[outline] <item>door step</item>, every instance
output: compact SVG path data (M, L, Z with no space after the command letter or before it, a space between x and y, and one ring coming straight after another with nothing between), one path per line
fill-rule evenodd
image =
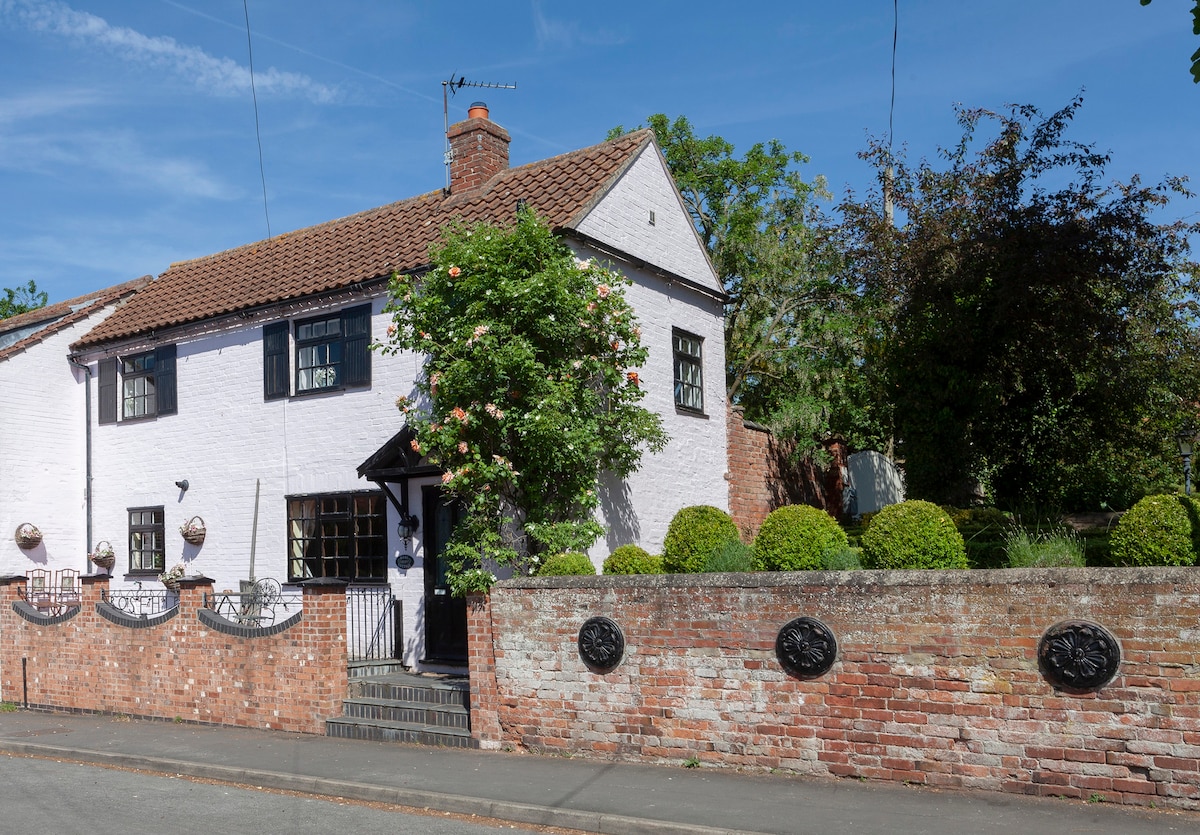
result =
M470 735L469 684L465 676L395 672L382 675L353 677L350 681L348 698L343 702L343 715L326 721L326 736L354 739L412 743L477 749L479 743Z

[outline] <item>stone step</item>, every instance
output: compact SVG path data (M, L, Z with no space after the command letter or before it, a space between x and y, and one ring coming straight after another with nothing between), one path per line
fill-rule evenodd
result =
M472 738L469 731L448 728L435 730L424 725L403 722L369 721L343 717L326 720L326 735L331 737L360 740L404 743L463 748L478 748L478 742Z
M394 659L381 659L383 660L356 661L348 662L348 676L351 680L406 673L406 669L402 661Z
M373 699L407 703L415 703L458 706L464 709L469 707L469 683L465 677L432 676L403 673L366 678L352 679L349 683L348 694L351 699Z
M411 702L380 698L351 698L343 702L343 717L368 721L379 721L421 725L439 731L446 728L469 731L469 711L465 706L456 704L441 704L426 702Z

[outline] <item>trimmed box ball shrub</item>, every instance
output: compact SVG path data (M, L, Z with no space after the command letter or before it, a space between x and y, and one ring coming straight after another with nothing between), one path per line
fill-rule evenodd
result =
M670 523L663 545L663 568L669 573L699 573L703 571L706 562L712 553L727 542L740 540L737 527L728 513L712 506L691 506L680 509Z
M1194 506L1188 498L1165 495L1151 495L1143 498L1122 516L1110 536L1110 551L1112 560L1119 565L1190 565L1195 562L1196 554L1193 536L1192 518L1195 512Z
M872 519L870 525L862 535L862 556L865 567L880 569L964 569L968 567L964 541L947 513L935 504L918 499L883 507Z
M537 576L543 576L596 575L595 566L587 555L576 552L566 552L549 556L538 569Z
M770 513L763 522L753 544L754 568L758 570L783 571L817 570L824 567L822 557L827 550L848 547L846 535L834 518L824 510L806 505L792 505L778 508Z
M651 554L639 546L632 544L617 547L603 563L603 575L662 574L662 557Z

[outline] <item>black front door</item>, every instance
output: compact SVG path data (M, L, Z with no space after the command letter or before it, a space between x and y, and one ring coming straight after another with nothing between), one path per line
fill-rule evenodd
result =
M423 489L425 607L425 661L465 663L467 659L467 636L466 603L464 598L454 597L446 578L447 566L442 554L451 533L462 515L461 505L446 496L439 486L428 486Z

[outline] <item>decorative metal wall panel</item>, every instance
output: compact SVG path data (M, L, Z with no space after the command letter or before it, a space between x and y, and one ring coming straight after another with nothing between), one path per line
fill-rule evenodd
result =
M623 658L625 643L624 636L619 626L608 617L594 617L587 620L580 628L577 644L580 657L588 667L595 671L606 672L615 668Z
M1075 620L1057 623L1046 630L1039 643L1038 652L1039 668L1044 678L1055 688L1082 691L1099 690L1115 676L1121 661L1120 649L1116 638L1102 626L1088 621Z
M811 678L821 676L830 669L836 660L837 648L836 638L830 629L818 619L804 616L794 619L786 624L778 633L775 645L776 654L780 663L789 674L803 678Z

